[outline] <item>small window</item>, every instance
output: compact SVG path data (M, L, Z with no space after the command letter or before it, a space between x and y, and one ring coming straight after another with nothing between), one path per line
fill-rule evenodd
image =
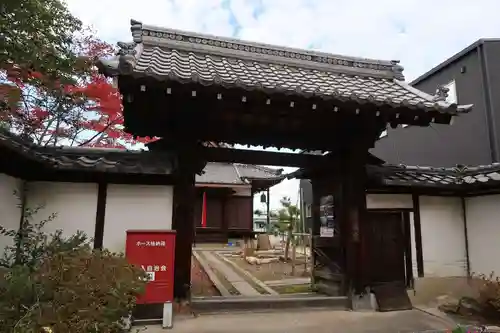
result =
M447 102L449 103L453 103L457 104L458 103L456 87L456 84L454 80L452 80L452 81L445 85L443 86L449 89L447 98L446 99Z
M305 208L306 212L306 217L308 218L312 216L312 208L311 204L306 204Z

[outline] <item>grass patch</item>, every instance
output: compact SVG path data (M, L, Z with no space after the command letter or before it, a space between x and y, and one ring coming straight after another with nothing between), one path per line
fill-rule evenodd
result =
M263 288L259 285L257 284L251 279L245 275L241 273L236 271L239 275L243 277L245 281L251 285L255 290L261 294L265 295L269 295L269 293Z
M303 293L307 293L314 292L314 287L310 284L301 284L303 285L298 285L280 286L272 287L272 290L273 289L280 294L286 294Z

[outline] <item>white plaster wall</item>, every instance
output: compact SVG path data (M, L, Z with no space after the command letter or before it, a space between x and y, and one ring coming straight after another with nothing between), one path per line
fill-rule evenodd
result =
M64 236L68 237L74 235L78 231L82 231L90 238L94 238L98 188L96 183L40 182L29 182L27 194L27 207L31 208L35 208L41 205L45 205L33 218L33 222L37 223L45 219L53 213L57 214L56 218L46 224L44 230L49 233L53 233L57 230L62 230Z
M115 252L124 252L125 248L126 234L126 230L137 229L145 230L158 229L172 229L173 193L173 186L120 185L116 184L109 184L107 191L106 209L105 218L103 243L103 247Z
M491 195L487 196L482 196L466 198L466 210L469 250L469 255L471 268L471 272L489 274L494 271L496 276L500 276L500 261L499 257L500 253L500 195Z
M420 196L420 213L422 237L422 247L425 277L443 277L466 276L466 255L465 240L462 209L460 198L454 197L442 197Z
M413 208L412 198L411 194L367 194L366 197L367 209L382 209L387 208L385 209L409 208Z
M18 206L20 200L14 195L14 191L19 191L20 180L9 176L5 174L0 174L0 225L7 229L18 230L20 224L21 210ZM3 256L3 253L6 246L12 245L12 237L0 236L0 256Z

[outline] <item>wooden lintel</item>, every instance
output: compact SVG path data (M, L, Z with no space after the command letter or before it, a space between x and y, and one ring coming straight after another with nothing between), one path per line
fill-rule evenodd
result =
M248 185L244 184L223 184L197 183L196 182L195 187L200 188L251 188L251 186L249 183Z
M226 162L248 164L253 164L275 166L298 167L305 167L317 165L323 165L332 161L332 157L308 154L286 153L262 151L240 149L222 148L210 148L206 147L201 149L201 153L207 161L216 162Z

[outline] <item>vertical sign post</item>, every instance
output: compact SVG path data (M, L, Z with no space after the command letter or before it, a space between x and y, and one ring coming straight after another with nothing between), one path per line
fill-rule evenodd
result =
M163 328L172 328L173 297L174 277L175 243L175 231L169 230L127 230L126 249L126 256L129 263L139 266L148 274L149 278L146 288L145 293L137 299L137 304L158 304L163 303Z
M321 197L320 202L320 224L321 222L320 231L320 237L334 237L335 231L335 215L333 198L332 194L324 197Z
M202 228L206 228L207 226L207 206L206 189L203 193L202 204L202 213L201 226Z

